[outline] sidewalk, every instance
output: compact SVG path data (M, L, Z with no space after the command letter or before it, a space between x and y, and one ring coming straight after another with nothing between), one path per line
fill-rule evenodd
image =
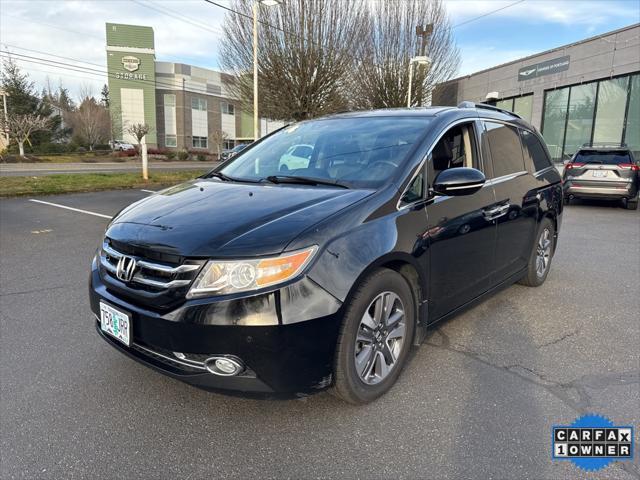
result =
M35 176L55 174L84 173L103 173L126 172L137 171L141 169L141 163L139 162L127 162L75 163L28 163L0 164L0 176ZM213 168L219 164L219 162L203 161L178 161L174 162L149 162L149 169L156 171L197 170L205 170Z

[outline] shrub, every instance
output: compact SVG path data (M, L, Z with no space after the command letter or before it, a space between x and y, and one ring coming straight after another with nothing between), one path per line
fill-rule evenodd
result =
M88 150L84 147L82 146L78 146L80 147L77 147L76 152L85 152Z
M166 154L167 159L170 160L175 160L177 153L178 152L172 151L168 151Z
M190 155L188 151L184 150L180 150L177 154L177 159L181 161L185 161L189 159Z
M155 148L151 147L153 148L148 148L148 154L153 155L166 155L168 152L169 151L165 148Z
M205 161L207 160L207 156L206 155L202 153L198 153L196 158L197 158L198 161Z
M136 156L137 152L134 150L125 150L121 151L116 152L116 156L121 158L124 157L132 157Z

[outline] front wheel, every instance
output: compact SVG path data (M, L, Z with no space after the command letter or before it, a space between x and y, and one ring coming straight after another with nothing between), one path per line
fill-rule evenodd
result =
M335 379L332 393L349 403L360 404L370 402L387 392L396 381L406 361L412 343L416 320L415 304L410 286L402 275L390 269L381 269L374 272L361 283L346 306L343 322L338 339L334 363L334 375Z
M535 287L542 285L546 279L550 268L551 262L555 249L555 232L554 223L546 216L541 222L530 257L526 274L519 282L524 285Z

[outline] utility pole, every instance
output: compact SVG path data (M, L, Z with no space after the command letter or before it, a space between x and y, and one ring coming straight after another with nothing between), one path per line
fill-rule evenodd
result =
M2 93L3 101L3 109L5 124L5 131L3 132L5 136L6 142L6 148L7 146L8 148L10 139L9 138L8 124L7 95L6 90L2 89L0 91L1 95Z
M420 25L416 26L416 36L420 38L419 56L423 56L427 55L428 43L432 34L433 30L433 24L428 24L424 26ZM419 88L417 93L418 95L417 102L418 106L422 106L423 101L422 97L423 89ZM418 75L418 84L422 86L423 80L422 82L419 73Z

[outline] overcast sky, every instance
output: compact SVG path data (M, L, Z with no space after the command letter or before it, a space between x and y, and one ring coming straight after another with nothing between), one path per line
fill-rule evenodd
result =
M224 10L200 0L95 0L0 0L0 49L25 55L46 56L25 49L82 60L96 65L80 64L59 58L48 58L64 63L70 63L98 70L106 70L105 35L105 22L112 22L153 26L155 33L156 59L174 61L212 68L218 67L217 50ZM466 24L461 24L499 8L513 4L515 0L445 0L462 60L458 75L463 75L538 52L559 46L635 23L640 22L639 0L527 0ZM61 82L76 96L83 85L89 85L97 94L107 78L95 75L31 63L19 62L40 88L47 79L55 86Z

